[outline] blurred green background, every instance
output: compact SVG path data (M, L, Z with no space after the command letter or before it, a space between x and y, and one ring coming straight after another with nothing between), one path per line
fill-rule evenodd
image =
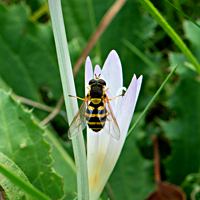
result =
M110 24L92 50L89 55L94 67L97 63L102 66L109 52L114 48L119 55L123 68L123 76L124 86L128 87L133 74L144 76L141 90L132 123L135 121L175 65L180 64L177 70L150 108L145 117L127 139L118 162L109 180L115 199L145 199L155 188L154 182L153 147L151 137L154 133L159 140L161 159L161 174L162 180L178 185L185 191L189 200L192 191L200 186L200 175L199 171L200 163L200 75L192 69L191 65L185 56L166 33L149 14L137 0L128 0ZM47 2L43 0L29 0L25 1L11 0L0 0L0 87L12 92L18 95L49 106L55 107L62 94L62 90L50 17L48 9L38 18L32 18L38 10L45 6ZM106 12L115 1L111 0L62 0L62 5L71 61L73 66L87 43L90 37ZM200 28L193 23L164 0L160 1L151 1L186 44L196 58L200 62ZM68 125L63 116L58 115L51 122L49 126L50 131L61 138L60 141L68 153L73 158L71 142L61 142L67 138ZM183 0L171 0L173 5L198 23L200 15L200 2L193 0L189 1ZM84 97L84 63L75 78L77 96ZM36 108L32 111L40 120L44 119L49 113ZM101 198L106 200L109 196L109 190L105 189Z

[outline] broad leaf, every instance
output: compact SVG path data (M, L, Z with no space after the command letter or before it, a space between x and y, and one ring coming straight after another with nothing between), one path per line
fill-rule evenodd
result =
M75 164L71 157L70 156L60 143L58 138L54 135L56 135L56 132L55 134L51 128L51 132L49 129L45 129L45 133L44 137L52 146L52 150L51 154L53 159L53 167L57 173L63 177L64 181L64 190L66 194L65 200L66 199L71 199L75 198L76 194L77 187L76 184L76 169ZM10 89L1 78L0 80L0 87L4 88L4 90L9 91ZM68 148L70 148L70 143L68 143ZM35 116L34 119L36 119Z
M52 32L52 28L50 22L46 24L31 23L29 20L29 13L25 4L13 5L5 7L0 3L0 19L1 23L0 30L0 77L1 75L0 87L7 88L6 84L10 86L12 90L17 94L40 102L42 101L42 90L44 90L52 96L52 101L56 102L62 94L60 82L60 77L58 69L54 40ZM64 177L64 187L68 198L75 196L76 186L76 174L74 169L73 162L67 153L54 137L52 132L48 132L48 135L45 136L52 146L53 166L60 175ZM67 126L66 121L65 124Z
M54 159L53 166L53 167L57 173L63 177L64 181L64 189L66 196L64 199L68 200L69 199L73 199L77 196L76 192L77 190L77 186L76 167L74 162L67 152L66 151L59 142L58 138L55 137L54 134L47 129L45 131L45 139L51 144L53 144L52 155L53 161Z
M49 196L54 199L60 199L63 195L63 185L61 177L53 171L52 166L52 160L50 155L51 147L48 143L44 141L43 134L44 133L43 129L38 126L32 119L30 112L23 109L19 103L13 100L10 94L3 92L5 91L0 90L0 119L1 123L0 130L0 136L1 140L0 151L3 153L16 163L24 172L28 178L31 183L43 192Z
M61 89L60 78L58 69L53 37L52 30L50 24L38 25L37 26L29 21L28 11L27 7L23 4L9 6L5 8L0 2L0 19L1 23L0 30L0 74L2 78L13 90L17 94L37 101L41 101L42 95L42 91L46 89L50 94L51 92L52 99L57 100L61 95Z
M4 192L3 192L6 197L7 199L7 197L11 200L32 200L33 198L29 196L22 190L7 178L5 177L0 173L0 186L3 188ZM27 178L23 172L21 170L14 162L4 155L5 154L0 153L0 163L5 166L8 170L12 172L17 176L28 183L29 183L28 179Z
M200 28L195 25L195 24L190 21L184 21L183 25L185 33L186 33L186 37L188 38L192 45L191 47L193 50L194 54L200 62L200 54L199 56L200 47L199 43L200 37ZM197 21L198 25L200 22L200 21Z

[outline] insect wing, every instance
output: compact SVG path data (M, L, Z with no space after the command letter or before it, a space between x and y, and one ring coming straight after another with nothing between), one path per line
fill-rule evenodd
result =
M121 139L120 138L120 130L118 124L114 115L108 99L106 95L105 100L105 104L107 112L108 112L107 117L107 121L109 124L109 134L114 138L117 140Z
M86 121L85 113L87 105L87 98L85 98L85 99L76 115L73 120L69 128L68 132L68 136L70 139L75 136L85 128L87 124Z

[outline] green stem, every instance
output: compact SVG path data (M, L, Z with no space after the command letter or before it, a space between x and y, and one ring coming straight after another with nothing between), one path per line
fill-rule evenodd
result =
M160 87L155 94L151 100L145 108L142 113L134 124L129 130L129 131L127 135L128 136L138 124L140 121L144 116L151 105L159 94L164 87L167 82L172 75L175 71L177 69L178 65L176 65L169 75L167 77Z
M77 100L68 97L69 93L71 95L76 96L73 76L71 63L69 53L64 24L61 6L61 0L49 0L49 5L52 22L55 41L60 71L63 90L68 119L68 123L72 121L75 115L78 110ZM72 139L75 161L76 161L77 179L78 199L85 199L85 200L89 199L88 173L87 168L86 155L85 146L84 142L83 135L80 133Z
M42 6L37 10L34 12L32 16L30 16L30 20L33 22L35 22L36 21L46 13L47 13L49 7L47 2L46 4Z
M0 173L1 173L11 181L18 186L24 191L28 194L35 198L35 199L44 200L51 200L51 199L41 192L36 188L29 184L25 182L18 177L7 169L2 165L0 163Z
M191 52L182 40L168 23L162 16L154 6L149 0L139 0L140 2L153 17L158 23L166 32L171 38L179 48L186 56L191 63L192 63L199 74L200 74L200 66L198 62Z

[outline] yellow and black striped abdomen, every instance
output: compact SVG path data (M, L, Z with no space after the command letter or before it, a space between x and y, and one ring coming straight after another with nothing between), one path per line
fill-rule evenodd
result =
M90 103L86 110L86 118L89 128L90 128L94 131L97 132L101 130L104 126L106 121L107 116L106 114L106 110L102 101L98 104L93 104L91 101Z

